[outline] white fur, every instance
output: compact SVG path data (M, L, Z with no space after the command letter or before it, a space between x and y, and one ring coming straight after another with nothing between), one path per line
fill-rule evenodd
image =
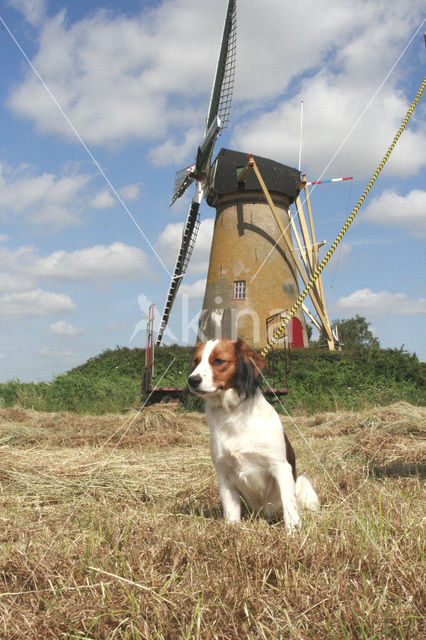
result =
M209 357L215 346L219 343L218 339L214 340L211 340L206 343L199 365L195 368L191 375L193 376L200 375L202 379L202 382L198 389L201 393L212 393L216 391L216 388L213 382L213 372L209 362Z
M265 399L261 391L257 389L252 397L247 398L239 396L235 389L224 390L216 388L213 382L213 373L208 361L212 350L219 341L215 340L207 342L200 362L191 375L199 375L202 379L201 386L196 390L201 392L206 402L206 416L210 431L210 448L212 460L217 472L219 490L225 518L233 523L241 519L241 496L248 505L269 519L278 516L283 516L287 528L290 532L295 530L300 524L297 501L312 510L319 510L319 500L310 482L305 476L301 476L294 482L291 465L286 460L286 447L281 420L275 410Z

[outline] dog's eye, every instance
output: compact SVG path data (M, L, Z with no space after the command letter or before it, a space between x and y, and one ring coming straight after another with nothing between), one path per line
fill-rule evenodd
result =
M199 362L198 358L195 358L193 361L193 365L196 366L200 363Z
M225 361L224 360L219 358L215 358L214 362L212 363L215 365L219 365L224 364Z

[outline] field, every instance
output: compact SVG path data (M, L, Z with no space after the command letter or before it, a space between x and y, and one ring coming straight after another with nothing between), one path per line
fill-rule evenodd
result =
M323 506L319 514L303 513L303 530L289 537L281 521L270 524L247 512L240 525L229 525L221 519L218 492L209 453L207 428L201 413L184 413L175 407L154 405L140 413L94 416L63 412L50 413L15 407L0 409L1 540L0 545L0 637L4 639L150 639L275 639L419 639L426 634L424 615L424 497L426 409L401 402L356 412L340 411L281 418L298 456L298 469L307 473L318 492Z

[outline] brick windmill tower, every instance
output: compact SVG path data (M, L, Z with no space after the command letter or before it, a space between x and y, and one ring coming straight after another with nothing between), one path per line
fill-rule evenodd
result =
M183 230L181 243L166 300L156 344L160 344L181 282L186 272L196 239L199 226L199 209L203 196L216 210L216 216L206 288L199 326L199 339L240 337L256 347L263 347L267 338L267 325L273 330L292 306L299 294L298 274L306 284L306 275L314 270L317 253L310 208L311 238L308 233L306 223L302 226L299 193L303 187L302 176L298 170L268 159L252 156L249 165L247 154L222 149L212 165L212 157L216 140L229 121L235 70L236 46L236 0L228 0L227 10L218 63L207 116L204 137L196 152L195 163L176 173L172 205L194 181L196 188ZM330 349L335 347L319 282L311 297L320 320L316 325L325 331ZM303 310L289 322L288 343L294 346L308 346L308 342ZM289 214L289 204L297 203L303 243L300 239L293 220ZM291 229L297 242L298 257L293 246Z
M242 338L257 348L265 345L267 319L292 307L299 294L296 263L293 250L286 250L283 246L282 231L273 215L257 178L253 172L243 175L248 159L245 153L221 149L213 166L210 184L206 196L208 204L217 208L206 287L199 329L199 339L218 337ZM298 197L301 184L300 171L268 159L256 157L254 159L284 228L290 229L289 205ZM304 318L302 310L290 323L290 343L294 346L308 346L308 342Z

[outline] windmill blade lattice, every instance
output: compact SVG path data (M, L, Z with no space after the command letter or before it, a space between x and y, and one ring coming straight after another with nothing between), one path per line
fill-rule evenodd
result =
M221 123L221 130L227 127L230 114L234 84L236 60L237 24L236 0L229 0L227 12L218 62L215 80L213 86L206 126L206 132L217 115Z
M200 223L198 214L199 208L199 202L193 200L189 210L185 226L183 230L181 246L178 254L172 278L170 284L156 341L156 347L160 344L167 325L171 310L176 297L183 277L185 273L192 254Z
M194 170L195 172L195 164L194 164L176 172L175 177L175 181L173 194L170 206L172 206L176 200L184 193L189 186L195 179Z
M237 35L236 20L236 0L229 0L215 77L212 89L203 142L198 148L195 164L189 166L176 172L174 188L171 205L183 195L194 179L205 180L210 169L211 158L216 140L221 131L227 127L230 115L235 75L236 55L236 39Z
M175 180L174 190L171 205L178 198L182 196L191 183L196 179L196 196L192 201L184 228L182 240L166 300L159 330L156 341L156 346L160 344L181 282L190 260L200 224L198 213L203 194L202 183L207 179L211 169L211 160L216 140L222 129L227 127L229 120L234 82L236 57L236 0L228 0L228 5L215 78L213 84L203 140L198 148L194 164L177 172Z

